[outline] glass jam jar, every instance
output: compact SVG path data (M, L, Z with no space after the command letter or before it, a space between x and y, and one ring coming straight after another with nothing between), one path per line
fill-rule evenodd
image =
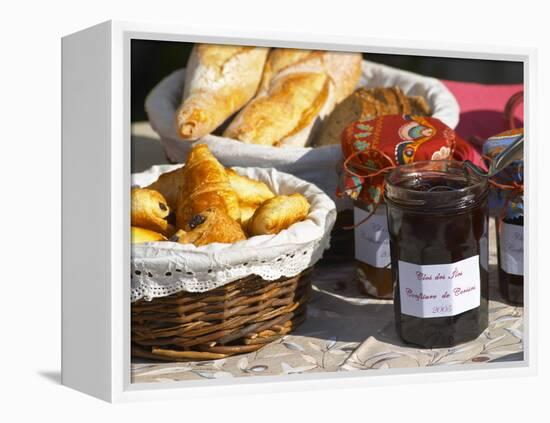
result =
M474 339L481 334L488 324L488 210L487 201L488 185L485 179L462 167L461 162L447 161L424 161L401 166L390 172L386 177L385 196L388 212L392 272L395 290L394 305L396 329L403 342L427 348L449 347Z
M374 213L370 214L365 205L359 198L354 204L354 226L355 256L357 267L357 280L358 288L363 294L386 299L393 299L393 282L391 268L391 260L387 220L386 207L384 203L379 204Z
M516 305L523 305L524 286L523 265L524 260L523 243L524 233L523 218L523 214L509 213L503 218L496 217L497 227L497 243L498 263L499 289L502 296L507 302ZM523 197L519 195L510 201L516 201L516 205L520 203L523 210Z
M492 178L489 196L490 214L495 217L497 237L498 272L499 288L501 295L506 301L515 305L522 305L524 292L523 261L523 243L524 231L523 226L524 204L523 198L524 166L523 160L516 160ZM497 134L486 140L483 145L483 154L488 160L492 160L506 148L524 136L524 128L517 128Z

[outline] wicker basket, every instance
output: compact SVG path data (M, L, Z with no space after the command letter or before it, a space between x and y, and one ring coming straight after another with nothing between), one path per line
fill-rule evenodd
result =
M306 303L311 292L310 277L313 266L320 260L330 244L330 235L336 219L335 203L317 187L294 176L269 168L234 168L238 173L264 182L275 192L285 195L296 192L305 196L311 205L308 217L275 235L258 236L232 244L214 243L199 247L171 242L156 242L132 245L131 320L132 356L169 361L204 360L216 359L257 350L266 344L292 331L306 317ZM148 171L133 175L133 183L144 187L164 172L172 170L175 166L155 166Z
M296 276L268 282L257 276L250 276L204 293L181 292L165 297L155 298L151 301L140 300L132 304L131 310L132 326L132 356L137 357L171 361L206 360L222 358L236 354L252 352L290 332L306 318L306 303L311 291L311 268Z

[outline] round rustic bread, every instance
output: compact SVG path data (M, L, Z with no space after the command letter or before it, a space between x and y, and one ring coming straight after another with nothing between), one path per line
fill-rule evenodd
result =
M430 115L430 109L425 99L421 96L407 97L399 86L394 87L364 88L359 88L338 105L335 108L325 121L321 130L320 135L314 146L323 146L336 144L340 144L340 137L343 131L350 123L360 120L370 120L382 115L397 114L411 114L425 116Z

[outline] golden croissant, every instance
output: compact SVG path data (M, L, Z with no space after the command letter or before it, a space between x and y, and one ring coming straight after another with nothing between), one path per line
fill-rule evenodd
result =
M177 231L170 240L185 244L193 243L196 247L216 242L223 243L233 243L247 238L241 227L237 222L227 215L226 211L215 208L209 208L194 216L186 226L185 228Z
M295 223L304 220L308 215L310 206L306 198L298 193L287 196L285 195L280 195L266 201L258 208L250 219L248 225L248 233L252 236L278 233L282 230L286 229Z
M163 235L157 232L142 228L131 226L131 241L133 244L149 242L162 241L166 241L167 238Z
M149 189L135 188L131 190L131 224L134 226L152 230L158 232L165 232L169 224L166 219L169 213L169 208L163 195L156 191Z
M209 208L217 208L223 210L234 220L240 221L240 209L237 195L229 182L225 169L212 154L206 144L195 144L190 152L185 166L183 170L183 181L178 196L176 215L176 226L180 229L185 227L190 221L192 217Z

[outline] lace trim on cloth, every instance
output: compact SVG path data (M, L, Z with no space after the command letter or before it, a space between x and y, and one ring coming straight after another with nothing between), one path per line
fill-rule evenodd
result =
M282 194L298 192L304 195L310 203L311 207L308 218L275 235L256 236L234 244L221 244L215 243L200 247L169 242L157 242L133 245L131 267L131 301L134 302L142 298L148 300L173 294L181 291L194 292L205 292L245 277L255 275L270 281L285 277L292 277L312 266L322 257L324 250L330 247L330 233L336 217L335 203L316 186L293 176L271 169L247 168L234 168L239 173L263 181L275 192ZM145 186L157 179L160 174L182 166L155 166L147 171L133 176L132 185Z
M322 256L324 250L330 248L330 236L328 235L319 242L314 243L314 245L294 250L270 261L263 260L246 262L236 266L228 266L216 269L209 269L205 272L195 272L186 265L185 261L177 261L169 262L165 272L149 269L146 262L132 263L132 279L131 302L143 298L147 300L170 295L181 291L194 292L206 292L234 281L254 274L265 280L270 281L285 277L293 277L315 264ZM165 283L157 283L160 279Z

